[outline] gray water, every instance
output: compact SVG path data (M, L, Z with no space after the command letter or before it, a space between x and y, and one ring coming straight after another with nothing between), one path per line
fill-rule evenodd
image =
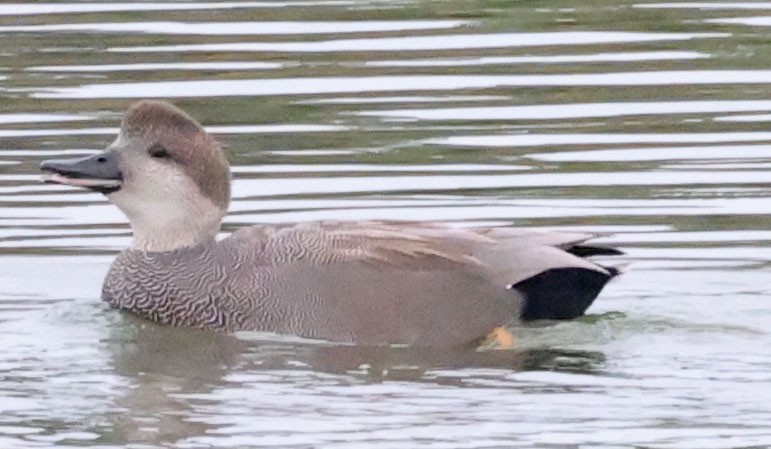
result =
M771 287L769 283L771 186L771 2L654 3L634 0L465 1L310 0L304 1L121 3L0 3L0 447L349 448L771 448ZM223 233L247 224L326 219L412 219L445 221L461 227L476 224L586 230L610 234L598 241L623 248L630 271L609 285L585 319L515 328L521 344L514 351L466 352L337 346L271 335L223 335L159 327L106 308L98 301L102 279L114 255L131 241L126 219L99 194L40 183L37 168L42 159L93 154L112 141L122 110L139 98L164 98L191 112L225 143L234 174L234 200Z

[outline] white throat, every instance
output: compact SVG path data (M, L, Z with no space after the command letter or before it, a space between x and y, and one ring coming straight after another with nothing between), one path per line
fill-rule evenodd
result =
M182 188L178 191L166 191L167 195L136 195L130 191L122 189L110 195L110 201L117 205L129 218L134 237L131 249L150 252L164 252L213 241L220 229L222 217L227 213L206 197L200 195L192 185L185 189L185 182L180 182Z
M211 203L209 207L199 208L197 213L189 215L188 210L183 211L170 209L167 205L161 205L145 204L141 214L133 214L129 216L134 238L130 249L149 252L164 252L182 248L194 246L213 241L219 231L223 213Z

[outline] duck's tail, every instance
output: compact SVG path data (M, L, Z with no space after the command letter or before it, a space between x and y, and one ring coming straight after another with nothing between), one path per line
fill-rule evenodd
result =
M549 269L511 286L522 293L525 299L520 316L524 320L552 319L556 320L571 319L582 316L610 280L624 272L626 266L611 266L595 265L595 269L574 266ZM582 259L591 256L606 256L623 255L621 251L614 248L583 245L577 245L563 249L567 252Z

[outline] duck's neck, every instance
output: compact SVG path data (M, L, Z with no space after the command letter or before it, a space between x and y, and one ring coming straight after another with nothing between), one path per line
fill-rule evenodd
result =
M134 239L131 246L132 250L148 252L166 252L188 247L197 246L213 242L219 230L223 213L217 208L216 210L202 211L194 216L186 214L175 214L171 211L160 211L156 214L146 215L146 214L130 217Z

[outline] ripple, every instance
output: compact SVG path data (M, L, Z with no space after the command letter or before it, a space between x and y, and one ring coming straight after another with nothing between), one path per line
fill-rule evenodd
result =
M306 165L294 164L290 165L272 164L257 166L240 166L231 168L233 173L243 173L247 174L254 173L342 173L359 172L364 174L378 172L424 172L428 173L457 172L510 171L527 170L531 167L508 165L460 164L435 164L420 166L415 165L359 164L347 164L343 165L321 164Z
M53 3L8 3L0 5L0 15L27 15L50 14L68 14L106 12L155 11L186 11L209 10L249 9L327 6L341 6L356 5L357 1L333 0L299 1L286 2L274 1L252 2L227 2L213 3L201 2L179 3L77 3L73 4Z
M705 59L712 55L693 51L650 51L648 52L631 52L605 53L578 55L534 56L488 57L446 59L442 58L403 60L366 61L362 64L367 67L450 67L473 66L532 64L559 64L582 63L611 62L628 62Z
M398 96L376 97L344 97L315 99L296 101L295 104L377 104L400 103L408 103L412 104L425 103L462 102L477 102L490 101L507 100L511 97L503 96L461 95L448 95L446 96Z
M715 117L713 121L720 122L762 122L771 121L771 114L757 114L755 115L736 115L724 117Z
M740 2L694 2L662 3L655 3L637 4L633 5L634 8L649 9L688 9L711 10L758 10L771 9L771 3L759 1L757 2Z
M593 31L588 32L516 33L460 34L361 39L344 39L315 42L272 42L206 44L159 46L114 47L108 51L115 52L215 52L298 52L309 53L320 52L407 51L448 50L458 49L469 50L474 49L565 45L566 46L598 44L652 42L665 41L681 41L727 37L726 33L642 33Z
M215 134L254 134L285 133L302 133L335 132L344 131L351 128L346 126L336 125L290 124L277 124L275 125L244 125L212 126L206 128L208 132ZM0 130L0 138L23 137L62 136L105 135L117 135L120 129L115 127L101 128L61 129L16 129Z
M445 121L464 120L540 120L612 117L632 115L695 114L771 110L771 101L727 101L713 100L711 101L682 101L678 102L668 101L600 103L563 104L515 106L451 108L409 109L355 112L356 115L414 119L419 120L440 120Z
M81 115L53 114L0 114L0 125L9 124L32 123L70 122L75 121L84 121L93 120L95 118Z
M771 132L727 132L723 133L650 133L644 134L620 133L544 134L513 134L466 136L458 136L443 138L427 139L425 143L432 144L477 147L510 147L533 146L607 144L658 143L706 143L729 142L754 142L771 140Z
M708 19L704 21L707 23L728 24L732 25L739 24L737 25L757 26L766 27L771 26L771 16L765 16L763 17L750 17L734 18L730 18Z
M675 177L672 172L634 171L625 172L603 172L601 176L590 173L551 173L504 175L493 174L487 175L382 176L319 178L312 180L312 187L301 179L247 179L237 180L234 184L234 196L253 196L294 195L310 192L319 193L351 193L417 191L462 191L466 189L505 188L604 186L699 185L715 183L714 173L710 171L679 171ZM771 182L771 172L763 171L726 171L721 174L720 183L728 185L739 184L762 184Z
M167 63L145 63L123 64L83 65L36 66L29 67L24 70L31 72L71 73L115 72L154 71L171 71L175 70L204 71L259 70L279 69L286 66L282 63L256 62L207 62L175 63L169 62Z
M313 210L314 203L309 203L309 207L303 211L277 210L264 211L257 208L237 207L242 211L225 219L228 224L249 224L257 222L280 223L319 220L370 220L374 219L387 220L407 214L411 220L467 222L470 226L477 222L502 220L503 225L510 225L514 220L535 219L610 217L645 217L653 215L663 215L674 217L751 216L769 200L765 198L739 200L727 199L675 201L663 200L649 203L582 200L561 201L489 201L483 205L455 204L450 203L433 206L428 204L414 207L392 206L358 208L334 208Z
M427 91L494 88L499 87L593 86L661 86L727 84L771 84L771 71L761 70L704 70L700 71L666 71L557 75L468 75L412 75L390 76L301 78L230 80L207 80L160 82L90 84L76 87L41 89L32 89L31 97L45 99L114 98L163 98L288 95L353 93L403 91Z
M56 24L25 26L0 26L0 32L10 33L25 32L69 32L73 31L111 33L143 33L161 35L165 34L188 35L299 35L385 32L446 29L472 25L467 21L370 21L363 21L285 22L276 21L264 22L141 22Z
M730 146L704 146L682 147L632 148L585 151L530 154L525 157L539 160L557 162L619 162L642 161L691 160L697 160L705 162L712 160L727 159L740 159L771 158L771 145L732 145Z

